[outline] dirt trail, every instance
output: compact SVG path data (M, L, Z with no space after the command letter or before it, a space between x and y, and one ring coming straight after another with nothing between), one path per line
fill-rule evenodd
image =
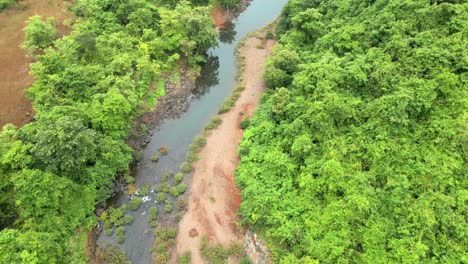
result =
M207 139L207 144L200 154L200 160L195 163L191 189L189 195L189 206L187 212L179 224L179 230L176 245L176 255L181 255L188 251L192 252L192 264L204 263L200 255L200 241L202 236L207 236L210 242L228 247L232 242L241 242L242 236L236 228L237 219L236 214L239 208L241 200L239 191L234 184L234 172L239 160L237 149L242 136L242 131L239 125L241 120L246 116L252 114L259 102L259 98L265 88L265 84L262 78L263 66L275 43L273 40L263 41L251 36L246 42L245 46L241 50L241 55L245 57L246 66L243 75L245 90L231 111L222 115L223 122ZM263 44L264 49L258 48ZM238 113L244 112L243 117ZM171 263L175 263L174 257Z
M25 51L21 48L24 38L23 28L26 24L25 22L29 17L37 14L45 17L54 16L58 25L62 24L63 20L69 16L66 12L66 7L63 0L25 0L19 2L18 7L14 7L0 13L0 130L7 123L13 123L14 125L21 126L28 122L33 115L30 101L25 97L25 88L29 87L33 82L32 78L29 74L29 64L32 58L28 58Z

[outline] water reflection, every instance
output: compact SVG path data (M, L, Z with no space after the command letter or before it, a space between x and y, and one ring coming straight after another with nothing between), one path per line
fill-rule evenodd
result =
M208 54L206 58L206 62L202 66L201 72L200 73L200 77L197 78L195 85L196 88L193 91L194 97L199 98L207 93L213 87L219 84L219 68L220 64L219 61L219 57Z
M234 22L228 21L220 28L220 32L219 39L222 43L232 44L234 42L237 32L236 30L235 32L235 24L233 23Z

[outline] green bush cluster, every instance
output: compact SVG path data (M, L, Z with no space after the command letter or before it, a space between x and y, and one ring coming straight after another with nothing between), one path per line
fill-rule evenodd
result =
M167 263L170 258L170 249L175 243L175 239L177 234L177 230L172 227L167 228L157 227L154 233L155 239L155 244L152 250L153 254L153 262L159 264L163 264Z
M238 257L244 254L244 252L242 244L234 243L230 245L228 249L224 249L221 245L210 245L207 237L203 236L201 240L200 251L201 256L211 264L226 264L229 257L234 256Z
M0 11L2 11L6 9L10 6L17 2L17 0L0 0Z
M245 90L245 86L241 85L243 84L238 84L235 88L233 92L231 94L223 103L218 112L220 114L226 113L227 112L232 109L243 91Z
M128 204L129 209L133 211L137 211L141 205L142 203L142 198L138 197L137 198L136 196L131 199L130 200Z
M241 215L249 227L263 235L271 249L275 263L457 263L466 258L467 241L464 236L466 228L467 151L466 114L468 109L466 77L466 41L468 5L460 1L380 0L370 1L342 0L318 1L294 0L287 4L278 23L277 33L281 36L273 56L266 64L265 79L270 89L265 95L240 145L241 161L236 174L236 181L242 192Z

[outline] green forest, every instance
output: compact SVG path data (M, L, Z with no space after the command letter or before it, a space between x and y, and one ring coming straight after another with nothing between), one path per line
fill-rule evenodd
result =
M77 250L76 236L79 230L88 230L96 226L97 220L94 212L96 205L104 203L111 193L114 179L120 175L128 174L133 150L124 143L130 132L132 121L157 103L156 96L164 94L164 78L176 79L181 68L189 68L196 72L204 58L205 51L216 44L217 32L210 14L213 1L203 0L182 1L170 0L133 0L129 1L109 0L76 0L71 7L73 18L69 23L69 32L64 36L57 31L54 19L35 16L30 18L25 29L26 38L23 46L34 59L30 69L35 82L28 90L28 96L32 99L35 113L34 121L19 129L11 125L5 125L0 136L0 263L26 263L30 264L77 263L85 262L82 250ZM237 1L225 1L227 6Z
M245 134L239 150L241 158L236 177L237 184L242 190L242 203L240 213L252 229L264 237L273 254L273 263L467 263L468 233L468 139L467 126L468 110L467 67L468 5L467 1L421 0L289 0L276 27L279 43L267 64L264 76L269 88L262 98L262 102Z

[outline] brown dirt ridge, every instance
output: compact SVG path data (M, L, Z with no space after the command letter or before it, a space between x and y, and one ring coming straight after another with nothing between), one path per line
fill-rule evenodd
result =
M199 160L194 165L194 170L190 192L188 210L179 224L179 230L176 243L176 252L170 263L176 263L175 256L180 256L189 251L192 255L192 264L205 263L200 254L200 239L205 236L209 239L210 243L219 244L226 248L233 243L242 243L242 235L237 226L238 219L236 214L240 206L241 199L240 194L234 183L234 173L239 161L237 149L243 133L240 127L240 121L245 117L251 115L259 103L260 97L266 86L262 77L264 63L270 54L275 43L275 40L261 40L252 35L246 40L245 45L240 50L240 56L245 58L245 69L241 79L245 89L232 109L221 116L223 122L207 139L207 144L199 155ZM230 263L236 263L231 258Z

